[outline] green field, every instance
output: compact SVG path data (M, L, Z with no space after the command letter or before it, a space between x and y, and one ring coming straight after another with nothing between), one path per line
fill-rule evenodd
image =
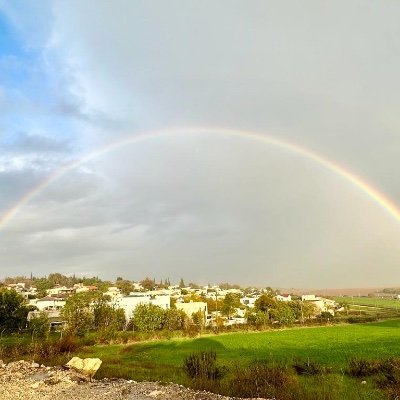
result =
M375 358L387 358L391 356L400 356L400 319L375 323L287 329L255 333L237 333L205 336L194 339L179 339L141 343L130 345L93 346L85 349L80 355L85 356L98 357L103 360L103 366L99 372L100 376L118 376L138 380L146 379L183 382L182 364L185 357L194 352L202 350L214 350L220 363L229 367L238 363L245 364L257 359L291 362L296 359L316 361L332 368L334 372L341 373L347 366L348 362L352 357Z
M398 310L400 314L400 300L393 299L389 299L374 297L356 297L335 297L334 300L338 303L347 303L350 305L357 305L373 307L382 308L388 308Z

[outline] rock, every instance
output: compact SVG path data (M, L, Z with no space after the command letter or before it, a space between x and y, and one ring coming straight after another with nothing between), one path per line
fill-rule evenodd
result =
M41 366L37 363L36 363L33 361L31 365L31 368L38 368Z
M41 382L36 382L31 385L29 386L34 389L35 389L39 387L40 383Z
M161 394L163 394L163 392L159 390L154 390L147 395L151 397L156 397L160 395Z
M88 358L82 359L78 357L74 357L65 365L68 367L75 369L75 370L84 374L90 377L93 377L102 364L102 361L98 358Z

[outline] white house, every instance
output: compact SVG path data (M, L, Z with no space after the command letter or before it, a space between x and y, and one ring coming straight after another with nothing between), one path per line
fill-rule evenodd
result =
M48 296L57 296L61 294L65 294L69 295L75 293L75 288L69 288L65 286L56 286L52 288L47 290L46 292Z
M327 299L315 296L316 295L302 295L302 301L305 301L313 303L317 308L320 312L328 312L334 315L334 311L336 307L336 304L334 300Z
M275 296L275 297L277 301L290 302L291 300L291 295L289 294L279 294Z
M37 307L39 311L48 310L59 310L65 306L66 302L66 300L64 299L48 296L45 297L40 299L35 299L31 300L29 304Z
M248 307L253 308L255 304L255 303L259 296L255 296L257 297L244 297L240 299L240 303Z
M176 303L176 308L180 310L184 311L187 316L192 317L193 314L198 312L200 311L204 316L205 321L208 313L208 309L207 304L206 302L195 302L191 301L188 303Z
M122 308L124 310L127 321L131 319L133 315L135 309L138 305L143 304L152 304L160 307L164 309L170 309L170 295L161 295L153 296L148 292L132 292L129 296L115 297L111 300L111 304L118 308Z

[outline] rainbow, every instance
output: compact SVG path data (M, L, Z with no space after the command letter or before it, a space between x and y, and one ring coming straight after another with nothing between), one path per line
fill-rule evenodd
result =
M53 182L73 169L84 163L109 152L130 144L137 143L164 136L175 135L198 134L208 134L244 138L264 143L301 156L312 161L348 182L367 196L381 207L392 217L398 222L400 222L400 210L398 206L367 182L342 166L323 156L299 145L268 135L257 132L239 130L201 127L197 128L192 128L169 129L138 133L100 148L75 161L73 161L61 167L33 189L20 198L15 204L0 217L0 229L4 227L18 212L21 208Z

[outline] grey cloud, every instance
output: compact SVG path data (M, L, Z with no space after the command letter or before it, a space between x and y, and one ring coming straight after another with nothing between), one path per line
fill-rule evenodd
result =
M136 132L174 126L224 126L267 133L314 150L366 179L400 204L400 186L396 178L398 170L400 83L399 28L400 6L396 3L343 1L327 4L311 0L300 3L294 1L212 2L191 3L152 1L121 1L117 4L108 2L80 1L53 3L52 38L47 42L46 53L55 82L52 112L79 123L80 140L90 148ZM20 211L0 234L4 244L0 259L20 272L28 264L38 270L92 271L111 279L117 274L133 278L149 275L178 279L182 275L205 282L228 281L285 286L363 286L390 284L397 273L399 230L397 222L370 199L342 179L310 161L293 154L242 138L189 135L154 139L107 153L52 183ZM57 156L53 143L20 141L19 148Z
M42 153L46 154L53 153L67 153L71 151L72 147L71 142L65 139L61 140L48 136L33 134L20 133L12 142L7 144L3 145L5 150L14 153Z
M185 141L176 140L121 149L90 163L101 177L84 196L62 200L63 191L85 193L83 188L93 177L84 178L78 171L55 182L14 219L7 232L14 242L24 243L26 262L29 258L34 266L42 262L55 269L66 268L71 272L80 266L86 270L94 270L112 279L110 270L137 279L148 273L179 278L190 264L190 278L201 280L234 280L250 284L261 283L279 285L290 284L293 280L300 286L316 286L324 278L324 286L338 286L343 278L343 266L354 272L345 281L355 285L365 281L363 276L354 276L361 267L371 265L384 255L388 244L398 240L391 222L382 211L346 183L301 159L295 159L278 151L252 143L228 142L229 151L219 145L227 139L198 138ZM394 271L398 258L391 253L391 258L385 257L385 270L388 274ZM14 265L24 265L24 257L17 257ZM376 274L376 282L385 281ZM16 235L23 228L25 235Z

